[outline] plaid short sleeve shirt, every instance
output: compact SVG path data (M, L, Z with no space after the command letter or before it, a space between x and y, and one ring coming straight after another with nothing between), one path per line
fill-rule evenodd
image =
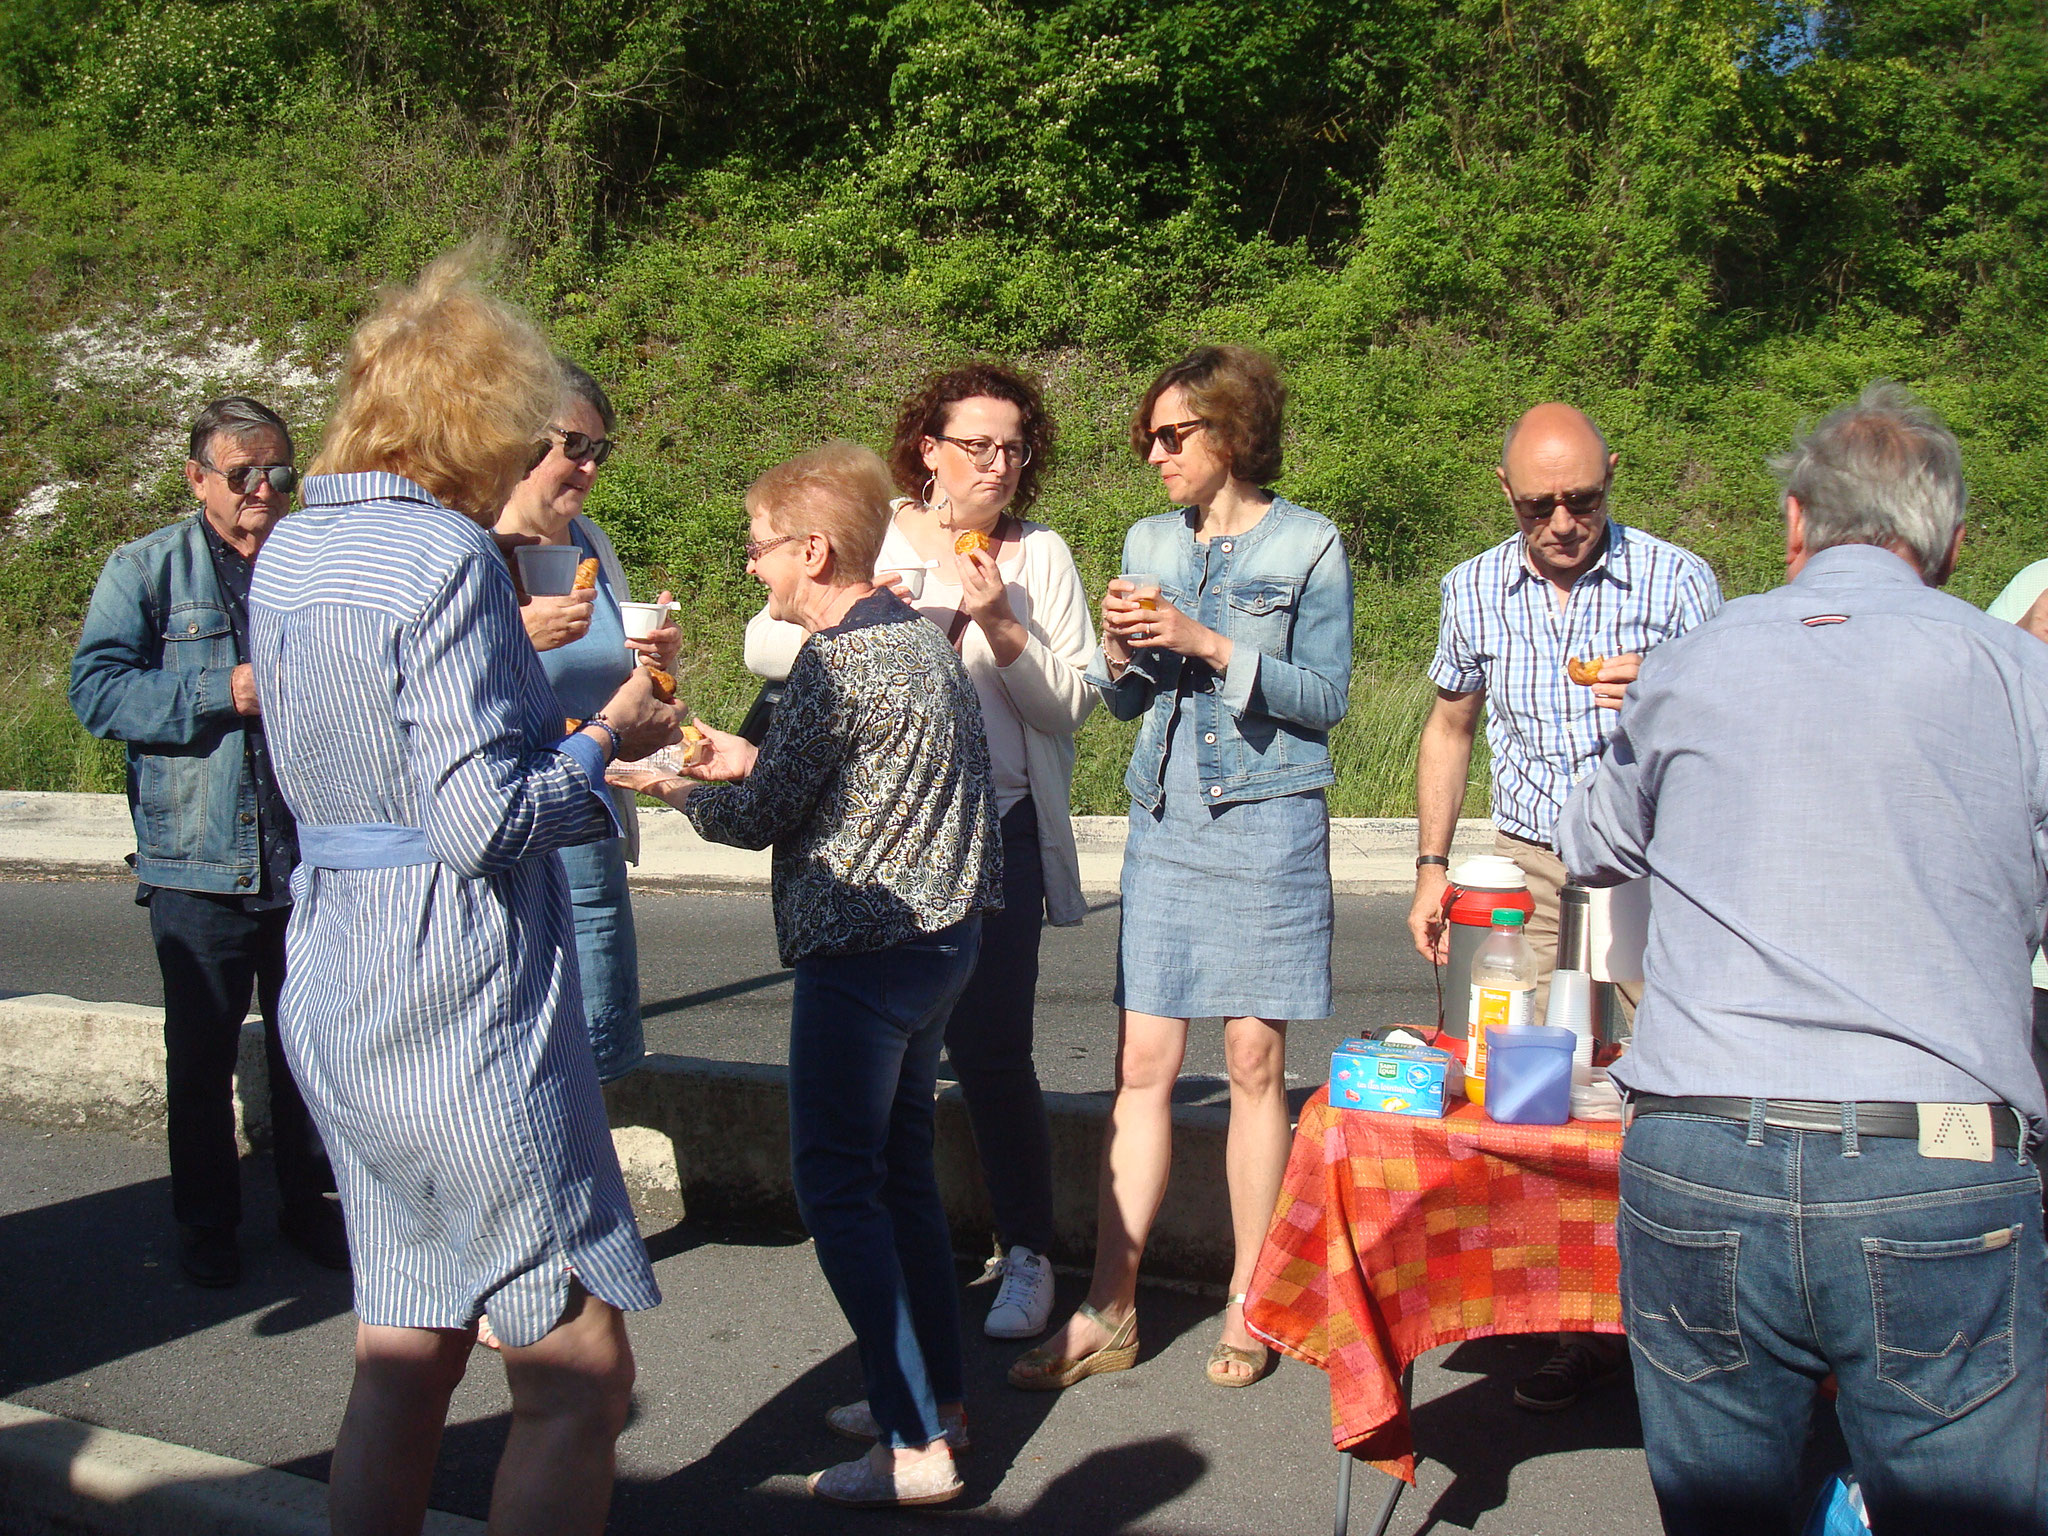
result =
M1598 762L1619 717L1594 705L1592 689L1569 681L1566 659L1644 652L1712 617L1723 601L1716 578L1703 558L1667 542L1610 520L1604 550L1559 606L1549 586L1527 566L1521 533L1457 566L1443 578L1439 641L1428 675L1440 689L1487 695L1487 737L1492 761L1492 813L1496 826L1514 836L1548 845L1570 788Z

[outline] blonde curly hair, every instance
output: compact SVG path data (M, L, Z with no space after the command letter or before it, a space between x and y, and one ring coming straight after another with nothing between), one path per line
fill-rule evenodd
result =
M532 321L518 309L486 293L477 277L488 252L475 242L433 261L411 288L385 290L377 309L354 333L322 445L309 474L386 471L410 478L444 503L487 527L494 523L508 497L547 442L547 429L564 396L565 380L555 354Z

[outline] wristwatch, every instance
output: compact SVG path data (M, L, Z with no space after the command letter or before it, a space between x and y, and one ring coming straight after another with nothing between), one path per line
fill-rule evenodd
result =
M1417 856L1415 863L1418 870L1426 866L1436 866L1448 869L1450 864L1449 858L1443 855L1427 854L1422 854Z

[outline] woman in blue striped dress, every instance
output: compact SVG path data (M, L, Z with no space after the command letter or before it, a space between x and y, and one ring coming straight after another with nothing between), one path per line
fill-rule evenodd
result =
M659 1302L613 1151L583 1018L566 885L556 849L603 835L615 816L602 773L621 750L635 758L677 738L673 717L639 668L588 727L570 736L522 621L503 554L487 530L507 494L534 461L563 385L551 352L527 320L474 287L460 258L445 259L358 330L302 512L279 527L251 584L252 656L281 788L303 828L281 1021L288 1056L335 1163L354 1265L359 1323L356 1377L330 1470L336 1533L420 1529L448 1404L486 1306L503 1341L514 1420L492 1499L493 1532L599 1532L634 1373L621 1313Z

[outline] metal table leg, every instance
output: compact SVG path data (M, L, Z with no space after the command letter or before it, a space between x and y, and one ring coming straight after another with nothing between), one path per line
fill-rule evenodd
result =
M1340 1463L1335 1508L1334 1536L1348 1536L1353 1469L1357 1459L1349 1450L1338 1452ZM1384 1536L1406 1486L1402 1479L1391 1476L1379 1509L1367 1536ZM1404 1405L1409 1402L1412 1384L1412 1364L1402 1375L1401 1392Z

